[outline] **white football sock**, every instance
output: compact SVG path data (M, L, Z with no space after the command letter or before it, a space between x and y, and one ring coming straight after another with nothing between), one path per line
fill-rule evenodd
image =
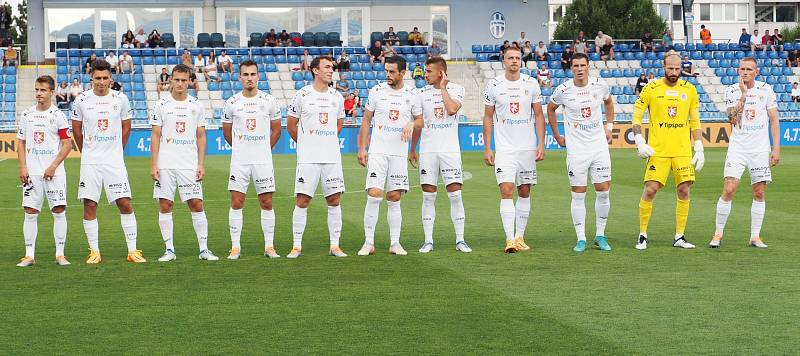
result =
M192 223L195 231L197 240L198 240L199 249L201 252L208 249L208 223L205 211L199 212L191 212Z
M127 214L121 214L120 219L123 232L125 236L128 249L129 252L134 252L137 248L137 224L134 212Z
M586 240L585 229L585 219L586 215L585 200L586 193L571 192L572 199L571 200L571 215L577 239L584 241Z
M513 199L501 199L500 204L500 214L503 227L506 236L506 240L514 240L515 210Z
M433 233L434 223L436 215L435 202L437 194L436 192L423 192L422 195L423 200L422 207L422 224L424 232L424 238L426 243L433 243Z
M722 236L730 213L732 209L732 201L724 201L721 196L718 200L716 208L716 227L715 234Z
M173 225L172 212L168 213L159 213L158 221L162 237L165 244L165 248L174 252L175 250L173 236Z
M365 243L369 244L374 245L374 240L375 230L379 216L380 210L380 204L383 198L368 196L365 208L364 219Z
M753 200L751 208L751 239L756 237L760 237L760 233L763 220L765 213L765 201L757 201Z
M99 228L98 219L92 220L83 220L83 224L88 243L91 250L99 251L99 239L98 232Z
M605 229L608 219L610 208L610 191L603 191L599 192L596 192L595 208L596 220L596 236L605 236Z
M330 244L331 248L339 247L339 243L341 234L342 224L342 214L341 205L335 206L328 206L327 221L330 239Z
M456 243L464 241L465 212L463 204L461 190L453 192L449 192L448 196L450 200L450 213L452 222L454 226L456 238Z
M402 213L401 208L400 201L393 202L387 200L388 210L387 219L389 226L390 244L393 245L399 243L400 239L402 222Z
M232 248L241 248L240 241L243 223L243 218L242 209L236 209L230 208L229 213L229 226Z
M262 230L264 237L265 248L274 247L274 241L275 215L274 209L272 210L265 210L261 209L261 224Z
M525 231L528 221L531 208L531 202L530 197L526 198L518 197L516 203L515 211L516 213L516 225L515 223L516 228L515 237L524 237Z
M56 250L55 256L63 256L64 252L67 235L67 226L66 211L59 213L52 213L54 218L53 230Z
M304 231L306 226L307 218L307 208L302 208L295 206L292 217L293 246L295 248L302 248L302 239Z
M24 217L23 228L23 232L25 244L25 256L32 257L33 259L35 252L35 246L36 240L38 233L38 214L31 214L25 213Z

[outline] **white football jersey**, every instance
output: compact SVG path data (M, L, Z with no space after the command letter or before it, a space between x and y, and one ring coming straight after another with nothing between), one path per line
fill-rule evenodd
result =
M403 129L409 122L413 122L415 116L422 115L422 109L420 99L415 90L406 86L398 90L393 89L386 83L381 83L370 90L365 109L374 113L372 123L373 127L369 147L369 153L377 153L396 156L408 156L408 141L401 141Z
M595 152L599 149L607 149L608 145L605 134L604 118L601 111L605 100L609 99L609 87L603 79L589 77L587 85L583 87L577 87L572 79L568 80L557 87L551 97L551 101L555 104L563 106L564 110L564 127L568 154L583 154Z
M112 90L105 96L97 96L91 89L78 95L73 103L72 120L77 121L82 121L83 145L81 160L81 165L108 165L123 166L122 121L130 120L130 105L127 96L123 93Z
M272 155L270 142L271 124L272 120L280 120L280 108L273 96L259 90L255 97L249 98L243 96L240 92L231 97L225 102L222 123L232 123L232 147L231 164L269 164L272 160Z
M204 108L198 99L191 96L182 101L177 101L170 94L156 102L150 121L150 125L161 127L161 133L158 157L158 169L183 169L194 170L198 168L197 127L206 127L206 120L204 116Z
M38 111L34 105L23 112L19 120L19 128L17 134L18 139L25 141L26 151L26 164L29 176L43 175L46 168L50 166L59 153L61 137L58 130L66 130L66 135L69 136L70 128L66 115L53 105L47 111ZM56 176L64 176L63 161L56 169Z
M338 120L344 119L344 99L334 88L328 87L325 92L321 93L314 89L313 85L308 85L297 91L288 108L288 115L298 119L297 148L297 163L341 163L341 158L338 131Z
M532 103L540 103L541 92L537 80L525 74L520 74L520 79L512 82L506 79L504 75L498 76L487 83L484 95L484 104L495 108L494 117L494 139L496 152L525 151L535 150L537 146L537 138L535 132L535 119L532 107Z
M458 119L457 115L448 115L444 106L442 95L442 91L431 85L427 85L419 90L419 94L422 105L425 124L421 132L420 143L420 152L460 152L460 148L458 134ZM465 93L465 88L450 81L447 85L447 90L450 97L456 102L463 104Z
M776 96L771 86L761 81L755 81L753 88L747 89L745 105L741 117L741 128L733 127L728 150L734 152L748 153L767 152L771 150L769 135L769 123L768 110L777 107ZM741 97L741 93L738 84L728 86L726 90L726 104L728 108L735 107Z

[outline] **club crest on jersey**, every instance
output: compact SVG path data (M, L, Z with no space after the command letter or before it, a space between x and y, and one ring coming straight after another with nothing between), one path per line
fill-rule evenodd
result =
M42 144L44 142L45 138L45 133L42 131L36 131L33 136L34 142L38 144Z
M109 124L108 119L99 119L97 123L98 129L101 131L107 131L109 127Z
M253 131L255 130L257 126L257 122L256 119L246 119L246 129L249 131Z
M748 109L744 111L744 116L748 121L752 121L755 120L756 116L756 111L752 109Z
M177 133L182 134L186 131L186 122L181 121L177 121L175 125L176 125L175 128Z
M434 114L435 118L440 120L444 118L444 108L442 107L438 107L434 108Z
M520 107L519 102L513 102L509 104L509 110L511 114L518 114L520 109Z
M395 121L399 120L399 116L400 116L399 110L390 110L389 113L389 120L394 121Z
M584 107L580 109L581 115L584 118L589 118L592 116L592 112L591 107Z
M671 118L675 118L677 115L677 107L673 106L669 106L668 109L668 116Z
M319 120L320 124L324 124L323 125L328 123L328 113L326 112L320 112L319 115Z

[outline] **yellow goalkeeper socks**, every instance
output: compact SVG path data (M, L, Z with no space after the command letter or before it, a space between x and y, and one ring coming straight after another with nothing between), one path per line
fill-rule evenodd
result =
M690 200L685 200L677 199L676 210L676 236L680 236L684 234L685 228L687 223L690 204Z
M648 227L653 208L653 204L652 201L647 201L640 199L639 205L640 233L645 233Z

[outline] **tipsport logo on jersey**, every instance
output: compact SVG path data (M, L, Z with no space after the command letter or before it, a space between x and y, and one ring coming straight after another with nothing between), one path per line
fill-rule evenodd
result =
M244 133L242 134L238 134L238 142L258 142L265 141L267 137L266 135L256 135ZM245 129L249 132L254 132L257 127L257 119L253 118L254 119L245 119Z
M93 136L87 136L86 141L93 142L101 143L112 142L116 142L118 138L118 135L109 133L110 127L110 123L108 118L102 118L97 120L97 127L98 133ZM99 114L104 114L103 112L99 112Z

